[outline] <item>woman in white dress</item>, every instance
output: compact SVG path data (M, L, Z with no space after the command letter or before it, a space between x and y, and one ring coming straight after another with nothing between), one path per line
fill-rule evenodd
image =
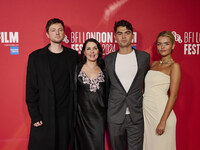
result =
M169 31L162 31L158 36L156 40L157 48L158 53L162 56L160 61L154 61L151 65L150 69L147 74L145 80L145 90L143 103L144 123L144 139L143 150L176 150L176 117L173 110L173 107L177 97L178 93L179 86L181 78L181 74L180 65L174 61L171 55L174 49L175 45L175 40L173 34Z

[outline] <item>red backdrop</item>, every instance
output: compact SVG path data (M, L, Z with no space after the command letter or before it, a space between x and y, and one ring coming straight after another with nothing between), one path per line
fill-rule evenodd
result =
M200 79L199 77L200 71L199 67L200 63L199 49L200 45L200 22L199 18L200 14L200 0L181 0L183 1L167 0L163 1L157 0L152 1L146 0L139 1L137 0L112 0L108 1L104 0L99 1L89 0L82 1L78 0L71 1L69 0L45 0L47 1L35 0L30 1L24 0L2 0L0 3L0 16L1 20L0 27L0 122L0 150L26 150L28 142L30 120L25 102L25 89L26 69L28 54L34 50L45 46L48 42L45 33L45 27L47 20L57 17L63 20L66 25L66 33L67 37L63 45L79 50L85 38L93 36L99 39L104 49L105 54L115 51L118 48L113 39L113 25L116 20L125 19L131 22L134 28L135 39L132 44L138 48L151 54L151 62L155 59L159 59L156 52L155 45L155 40L158 33L164 30L174 31L176 38L176 46L173 54L173 58L180 63L182 71L182 78L178 98L174 108L177 118L177 150L197 150L199 146L199 139L200 132L199 128L200 124L199 115L200 111L199 90ZM108 150L107 143L105 148Z

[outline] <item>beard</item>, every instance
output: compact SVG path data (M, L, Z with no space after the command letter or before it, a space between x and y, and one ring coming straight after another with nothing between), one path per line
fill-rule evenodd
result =
M119 43L119 45L121 48L125 48L130 46L132 44L130 43Z
M51 39L51 42L58 44L62 43L62 42L64 38L60 39Z

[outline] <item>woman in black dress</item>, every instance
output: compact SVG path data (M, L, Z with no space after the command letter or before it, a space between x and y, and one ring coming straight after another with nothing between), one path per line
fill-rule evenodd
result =
M76 124L75 129L76 137L75 144L76 150L105 150L105 135L106 113L106 90L105 92L106 82L104 68L104 63L102 57L103 52L101 46L97 40L93 39L89 39L84 42L81 54L81 64L77 68L77 105Z

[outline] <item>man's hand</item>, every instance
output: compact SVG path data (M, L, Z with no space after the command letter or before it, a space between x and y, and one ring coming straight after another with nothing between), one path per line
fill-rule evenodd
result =
M43 125L42 119L41 121L39 121L33 124L34 127L39 127Z

